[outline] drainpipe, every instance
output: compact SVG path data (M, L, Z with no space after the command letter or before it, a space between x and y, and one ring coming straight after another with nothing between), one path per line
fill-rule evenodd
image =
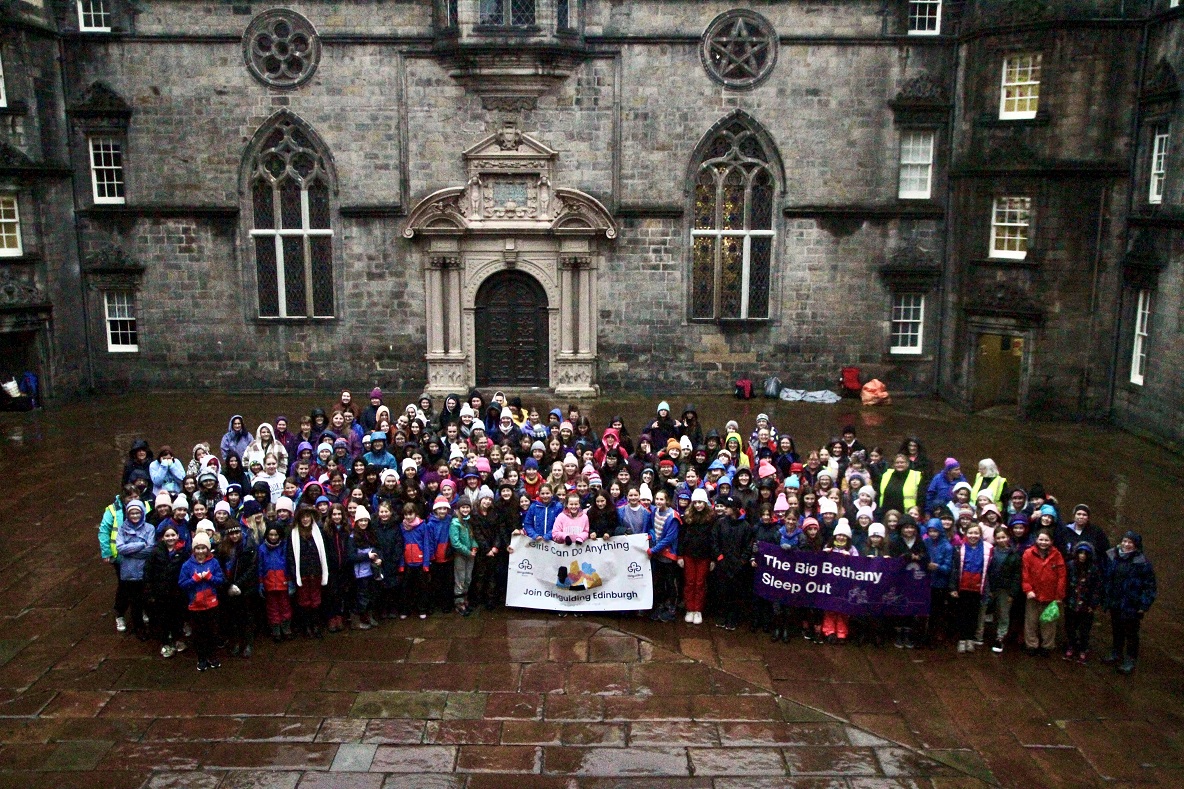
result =
M1103 241L1107 216L1107 200L1110 189L1109 184L1103 184L1099 200L1099 214L1097 222L1095 245L1095 252L1092 270L1090 299L1089 303L1090 317L1085 351L1086 361L1083 367L1083 383L1079 390L1078 405L1079 412L1084 417L1087 412L1088 402L1088 391L1092 378L1092 365L1090 361L1095 337L1098 303L1099 279L1103 253Z
M1140 123L1139 99L1143 89L1149 45L1150 18L1145 18L1139 47L1138 66L1130 133L1130 162L1128 170L1128 194L1126 212L1128 219L1135 200L1139 143L1138 136ZM1120 352L1120 335L1124 285L1120 271L1118 286L1118 295L1114 302L1112 321L1112 351L1109 375L1109 390L1106 404L1109 417L1113 420L1115 395L1118 381L1118 371ZM1126 228L1129 237L1129 221Z
M947 135L949 153L946 163L946 196L944 217L945 233L942 258L942 274L938 281L939 327L949 326L949 308L946 287L953 275L949 270L953 238L953 216L954 192L952 175L957 118L959 73L961 58L961 45L957 38L954 38L954 55L949 84L950 105ZM942 387L943 364L945 353L945 338L939 337L935 357L934 378L935 394L940 394ZM966 406L966 398L962 396L959 406ZM957 336L957 326L953 333Z
M71 172L70 179L72 212L74 216L74 231L76 251L79 269L79 279L83 330L84 350L86 362L86 375L89 392L93 393L95 389L93 354L90 332L91 328L86 284L82 269L84 257L81 236L78 229L77 214L78 177L76 168L73 164L71 138L72 133L69 118L65 116L63 126L66 138L67 161L70 165ZM61 101L65 104L67 100L68 90L66 74L67 62L65 40L61 33L57 31L59 74L61 85Z

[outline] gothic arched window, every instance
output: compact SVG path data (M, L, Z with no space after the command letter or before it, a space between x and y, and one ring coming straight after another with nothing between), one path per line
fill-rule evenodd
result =
M741 118L734 118L715 131L705 147L695 178L692 233L691 314L692 319L756 320L769 318L770 286L775 237L774 216L777 181L772 157L755 130Z
M260 318L330 318L334 316L334 301L331 210L331 178L326 156L312 134L293 117L284 115L265 133L249 168L249 184L253 213L253 226L250 233L254 249Z

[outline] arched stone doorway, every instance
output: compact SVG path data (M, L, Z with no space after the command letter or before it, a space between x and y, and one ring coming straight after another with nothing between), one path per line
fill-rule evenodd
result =
M549 385L549 322L547 294L537 279L521 271L507 270L493 274L482 283L475 298L476 382L478 386L532 386L545 387Z
M474 385L547 386L558 395L591 396L597 395L597 276L617 228L606 208L591 195L554 184L556 152L509 124L464 152L468 182L463 185L439 190L422 198L412 210L402 236L415 242L414 253L420 261L425 275L427 392L451 393ZM533 283L515 296L531 300L520 312L498 305L506 298L497 294L510 283ZM529 364L513 357L529 350ZM514 332L503 328L505 320L516 321Z

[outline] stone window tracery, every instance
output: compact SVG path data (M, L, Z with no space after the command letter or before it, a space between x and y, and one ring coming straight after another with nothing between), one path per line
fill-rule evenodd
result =
M311 23L302 15L286 9L275 9L259 15L250 24L245 32L243 44L245 61L252 74L263 83L273 87L288 88L297 87L311 78L319 63L321 48L320 40Z
M267 135L252 164L250 182L254 226L250 233L254 249L258 290L258 315L263 318L330 318L334 316L334 296L332 256L331 183L325 156L311 137L293 118L288 117L279 121Z
M777 57L778 37L771 23L759 14L746 10L734 10L718 16L708 27L701 42L700 53L704 67L713 79L729 88L744 89L755 87L772 72Z
M771 157L755 131L740 119L735 119L718 131L708 145L696 177L694 188L691 317L695 319L749 320L769 318L770 289L775 236L774 213L777 184L770 162Z

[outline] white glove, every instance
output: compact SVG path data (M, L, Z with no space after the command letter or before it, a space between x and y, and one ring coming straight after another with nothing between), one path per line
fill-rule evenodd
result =
M238 596L241 594L241 590L237 585L231 584L228 590L228 594L231 596Z

